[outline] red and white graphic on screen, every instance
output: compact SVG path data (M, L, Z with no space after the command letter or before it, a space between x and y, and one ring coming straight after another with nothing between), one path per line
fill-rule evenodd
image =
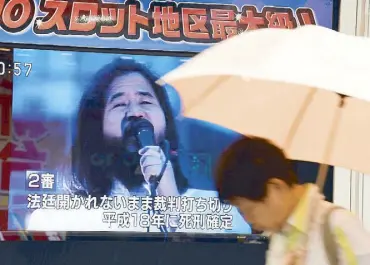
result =
M80 1L76 0L68 1L40 0L38 7L34 0L8 0L6 5L0 3L0 27L8 33L20 33L32 25L34 34L43 35L55 34L64 36L68 35L91 36L95 35L99 37L110 38L123 37L129 40L139 40L142 36L142 31L146 31L150 38L173 42L185 41L191 43L215 43L245 31L261 28L284 28L291 29L301 25L316 24L314 13L312 9L304 7L293 9L286 7L280 7L266 6L259 11L254 5L245 5L239 9L236 5L224 4L211 4L152 1L147 10L144 9L142 3L136 0L130 0L123 3L108 3L98 0ZM44 16L37 16L40 12Z
M11 125L11 114L12 92L12 80L10 75L5 75L0 78L0 119L1 117L0 126L0 148L3 148L10 139ZM3 183L9 183L10 179L10 175L6 176L0 172L0 230L7 230L8 214L7 207L8 202L9 186L7 185L3 185Z

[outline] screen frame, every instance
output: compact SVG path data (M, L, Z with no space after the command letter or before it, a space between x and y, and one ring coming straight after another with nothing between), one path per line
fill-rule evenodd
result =
M111 241L117 240L138 241L156 241L183 242L235 242L248 243L251 241L261 242L257 244L262 244L268 240L266 236L256 232L251 225L252 233L250 234L226 233L198 233L176 232L169 232L165 233L161 232L152 232L148 233L144 232L129 232L125 231L121 232L117 231L106 231L100 232L96 231L78 232L71 231L55 232L70 240L80 241L83 240L100 240ZM72 52L93 53L123 55L154 56L165 57L171 57L190 58L198 54L198 52L161 51L163 50L156 51L137 49L121 49L99 48L83 48L71 46L43 45L15 44L8 43L7 45L0 45L1 48L7 49L14 55L15 49L26 50L51 51L60 52L67 51ZM32 235L33 231L27 231L24 233ZM44 233L48 231L34 231L37 233ZM17 233L19 230L7 230L7 232L13 231ZM12 76L13 80L17 77Z

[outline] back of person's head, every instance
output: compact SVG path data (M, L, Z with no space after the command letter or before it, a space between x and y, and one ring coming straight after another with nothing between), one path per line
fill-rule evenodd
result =
M292 186L298 182L297 178L289 161L281 149L269 141L265 139L257 137L244 137L230 145L221 156L216 171L216 184L219 194L220 199L224 201L228 201L238 197L248 199L254 201L261 201L267 196L267 185L271 179L279 179L284 182L289 186Z

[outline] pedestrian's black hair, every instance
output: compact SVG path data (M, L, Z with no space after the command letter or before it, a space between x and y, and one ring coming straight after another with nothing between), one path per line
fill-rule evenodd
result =
M265 139L257 137L243 137L229 146L221 156L215 173L216 179L216 184L220 199L223 201L230 201L234 198L239 197L248 199L254 201L261 201L267 196L267 184L273 178L277 178L285 182L287 185L292 186L298 182L298 179L289 160L286 157L283 151L271 142Z

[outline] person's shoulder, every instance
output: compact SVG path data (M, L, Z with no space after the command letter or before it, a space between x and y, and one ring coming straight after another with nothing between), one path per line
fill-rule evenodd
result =
M341 247L341 248L345 249L349 247L354 253L356 255L370 255L370 233L366 230L361 221L355 214L344 208L336 206L332 204L326 204L327 209L328 211L330 207L334 207L329 217L329 221L332 232L335 236L337 241Z
M51 220L57 219L63 217L61 213L58 211L54 209L35 209L26 219L26 230L33 231L44 231L48 230L47 228L49 225Z
M63 210L51 209L37 209L33 211L27 219L28 226L32 224L43 222L47 222L48 220L58 218L64 216L68 211Z
M93 220L99 218L101 223L101 212L99 209L93 210L88 210L84 208L78 209L38 209L31 213L30 215L26 220L26 230L31 231L65 231L82 230L79 228L84 227L88 229L90 225L94 223Z
M328 221L332 228L333 227L342 226L347 224L349 221L350 225L352 225L357 224L355 225L361 224L358 218L351 212L343 207L335 205L335 204L325 201L324 201L320 204L320 208L322 208L318 211L321 212L321 223L325 222L326 217Z
M182 194L182 196L191 197L206 197L204 198L218 197L218 193L216 191L212 190L207 190L199 189L189 188L186 192Z
M329 216L329 222L334 226L339 225L346 224L349 222L350 225L359 224L361 227L362 225L359 219L355 214L343 207L335 205L335 204L327 202L322 203L322 209L323 215L326 215L327 213L331 214Z
M122 227L118 226L115 220L116 216L122 212L118 211L107 211L101 208L95 209L87 209L83 207L79 209L38 209L33 212L26 221L26 231L33 231L71 232L80 231L86 232L99 231L117 231L124 232L122 231L137 232L146 232L145 228L138 226ZM108 217L114 218L112 220Z

